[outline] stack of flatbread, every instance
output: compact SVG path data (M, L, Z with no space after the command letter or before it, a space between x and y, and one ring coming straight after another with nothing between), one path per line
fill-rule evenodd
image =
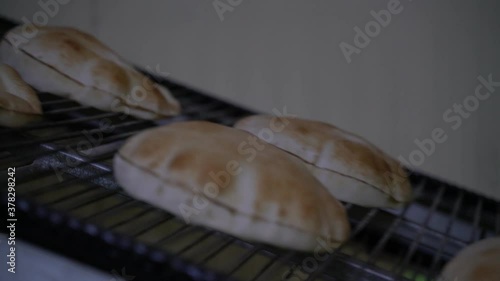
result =
M120 112L145 119L155 119L180 113L180 106L167 89L155 83L133 68L109 48L90 35L74 28L60 27L39 27L36 35L25 42L18 39L23 37L23 26L19 26L7 32L0 45L0 60L17 70L25 81L39 91L53 93L105 111Z

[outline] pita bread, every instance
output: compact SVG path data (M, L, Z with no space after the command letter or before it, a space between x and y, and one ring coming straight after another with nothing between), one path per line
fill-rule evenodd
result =
M234 127L248 132L302 159L308 168L327 188L337 199L348 202L370 207L398 207L405 203L410 201L412 192L408 178L401 165L396 161L388 156L372 144L360 137L340 129L332 125L320 122L300 119L282 118L263 115L258 115L245 118L236 123Z
M42 113L41 104L35 92L29 85L24 82L16 71L8 65L0 64L0 125L10 127L15 127L22 126L30 122L37 121Z
M500 237L486 239L473 244L467 247L463 250L446 265L440 277L439 281L489 281L500 280Z
M121 112L145 119L156 119L164 116L177 115L180 111L180 105L165 88L155 83L134 69L110 49L90 35L72 28L62 27L38 27L38 31L35 36L25 42L19 41L22 36L22 26L18 26L7 33L0 45L0 57L2 61L10 65L18 71L25 81L40 91L53 93L105 111Z
M203 121L193 121L173 124L148 130L129 139L114 158L114 172L118 183L132 196L150 203L186 219L191 223L202 225L229 233L247 240L258 241L296 250L311 251L318 247L319 240L323 240L331 247L335 247L348 238L350 227L344 207L307 171L300 160L270 145L260 142L252 147L250 139L257 140L253 136L239 130Z

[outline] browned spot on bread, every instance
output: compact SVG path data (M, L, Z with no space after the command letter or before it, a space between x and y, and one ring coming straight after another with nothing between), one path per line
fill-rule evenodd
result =
M0 91L0 107L6 109L10 111L29 114L36 114L36 112L33 112L31 105L26 101L10 93L1 93Z
M128 95L132 94L128 92L129 86L130 81L127 74L125 70L117 65L113 62L108 60L100 60L92 69L92 77L94 77L94 81L97 88L103 88L107 85L111 85L109 90L115 91L121 94ZM136 103L140 102L137 99Z
M108 49L107 47L94 37L86 33L74 28L68 28L68 31L78 34L82 39L87 41L100 47Z
M282 206L279 210L279 217L286 217L288 213L287 208Z
M301 125L297 126L297 128L296 128L298 132L304 135L306 135L310 130L304 126L299 126Z
M59 50L59 54L64 64L70 66L79 64L83 63L83 58L89 57L88 51L84 50L81 45L77 42L69 38L66 38L61 41L59 48L54 48L54 50Z
M143 159L147 159L154 158L158 156L158 146L156 146L154 142L153 142L148 139L149 140L145 140L143 145L137 147L135 151L134 152L134 157L137 157Z
M348 163L358 166L359 172L367 176L374 176L378 178L380 174L381 176L387 171L392 171L387 163L387 162L373 152L372 150L365 146L351 141L338 139L338 144L341 144L336 150L336 157L346 163ZM379 180L380 185L385 183Z
M56 42L62 38L79 38L77 44L82 47L91 45L94 48L102 49L104 52L115 53L101 42L91 35L87 33L71 27L42 27L40 30L45 33L44 36Z
M81 45L77 42L71 39L66 39L62 41L63 48L67 48L73 52L82 52L83 49Z
M170 165L170 169L173 171L177 171L188 170L193 164L193 157L194 156L189 153L185 152L178 154L171 160Z
M470 276L472 278L474 278L470 280L479 281L488 281L499 280L500 276L500 266L498 262L493 261L488 263L479 265L471 271Z

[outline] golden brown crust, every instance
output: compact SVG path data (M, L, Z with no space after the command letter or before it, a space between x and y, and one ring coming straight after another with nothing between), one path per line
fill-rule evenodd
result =
M0 107L14 112L26 114L34 114L38 115L42 113L41 105L37 95L33 89L27 84L26 84L15 70L9 66L4 64L0 64Z
M262 151L254 149L255 157L251 159L250 154L245 154L240 151L242 144L248 141L249 134L238 130L206 122L183 122L146 131L132 138L120 149L119 156L156 175L163 183L163 192L180 188L187 193L195 193L197 189L203 191L207 183L217 184L219 192L214 198L207 198L215 203L236 211L235 216L247 216L289 227L298 230L312 237L330 238L331 242L338 243L348 238L350 228L343 206L325 190L323 186L308 172L299 160L270 145L265 145ZM239 174L230 176L226 184L222 181L218 183L214 181L213 175L226 170L231 161L238 163L241 170ZM124 170L120 171L116 170L114 174L128 192L139 192L135 186L130 186L130 182L122 180L128 173ZM262 237L248 237L246 238L270 242L280 238L273 233L268 233L262 228ZM221 230L242 236L238 227L229 225ZM210 207L200 211L210 214ZM299 243L301 236L293 238ZM212 217L214 221L222 218ZM210 222L204 222L210 226Z
M397 201L406 202L411 199L411 188L405 172L400 164L363 138L323 122L299 119L280 118L273 121L282 123L283 131L274 132L274 136L270 142L282 149L295 155L318 168L330 170L339 174L355 178L361 182L366 183L390 195ZM270 128L274 117L263 115L258 115L245 118L237 122L235 127L256 135L265 128Z
M453 281L457 280L464 281L485 281L498 280L500 276L500 237L493 237L477 242L465 248L446 265L440 277L439 281Z
M39 27L36 36L20 46L15 46L9 41L10 35L20 32L22 25L9 31L6 38L12 48L18 47L20 51L28 55L39 64L47 65L63 75L64 79L70 79L85 88L94 88L102 95L111 95L120 99L122 103L132 107L136 106L145 110L152 112L152 115L157 114L165 116L179 114L180 106L167 90L152 81L132 68L121 58L106 46L90 35L72 28L62 27ZM82 95L86 90L73 87L72 93L65 93L71 97ZM23 64L18 64L10 58L3 58L16 67L23 68ZM44 92L45 83L40 82L33 86ZM112 104L100 106L110 110L115 111ZM28 75L44 75L44 73L33 74L26 71L19 71ZM26 77L27 81L39 81L32 77ZM80 102L82 99L85 103L85 98L78 97ZM89 101L90 104L96 101Z

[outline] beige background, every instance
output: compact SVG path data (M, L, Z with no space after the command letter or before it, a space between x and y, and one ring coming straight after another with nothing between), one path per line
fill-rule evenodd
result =
M224 21L220 20L211 1L72 1L62 6L48 24L75 26L92 33L139 66L159 66L173 78L234 102L264 112L287 106L289 111L303 117L328 121L364 136L394 156L407 158L417 147L413 140L428 138L435 127L443 128L449 137L445 143L437 145L435 153L425 158L424 163L416 168L437 176L500 198L500 131L499 127L500 87L455 131L441 117L446 110L473 93L480 75L493 74L493 80L500 80L500 22L498 1L447 1L401 0L402 12L392 16L391 22L358 54L353 55L351 64L347 63L339 47L342 41L353 44L355 26L363 27L373 19L369 11L385 9L389 1L254 1L244 0L231 11L224 13ZM36 1L1 0L0 13L14 19L31 18L41 8Z

